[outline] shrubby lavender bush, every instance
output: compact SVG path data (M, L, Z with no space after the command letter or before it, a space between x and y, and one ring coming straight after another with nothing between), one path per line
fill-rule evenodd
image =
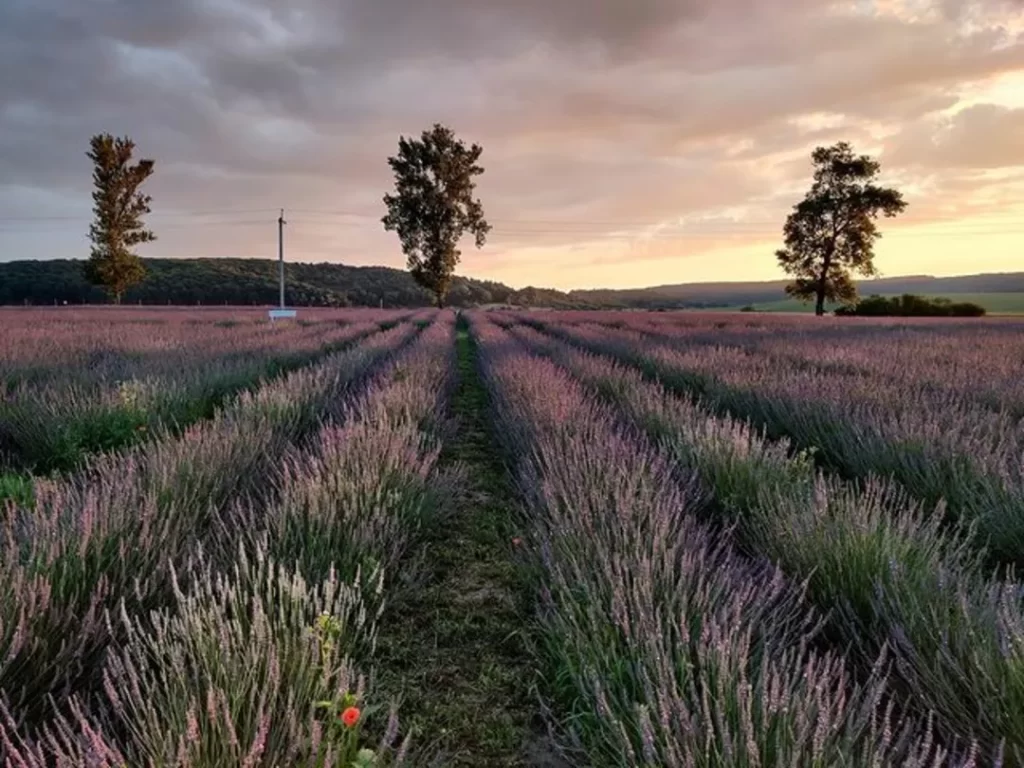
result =
M525 353L510 336L477 315L473 321L501 433L516 464L541 575L542 607L539 646L550 670L546 678L591 765L926 765L957 764L934 742L929 728L896 720L880 666L862 686L853 682L842 657L812 650L820 619L806 605L801 589L768 564L741 559L724 539L696 521L703 493L683 479L664 454L647 446L550 363Z
M831 614L832 635L853 647L868 667L885 647L892 649L894 679L904 693L904 705L936 713L947 741L957 734L979 738L989 758L1014 756L1020 763L1024 740L1019 714L1024 706L1024 608L1018 583L989 578L969 535L943 525L942 514L929 514L898 488L877 478L857 487L819 474L805 456L791 456L787 441L770 442L740 422L715 415L645 379L639 371L582 351L531 329L516 327L512 332L532 349L544 352L584 382L614 400L628 418L661 442L683 467L695 469L715 498L715 513L725 513L738 524L737 534L747 548L769 558L794 579L808 579L808 595Z
M217 530L217 515L234 499L272 471L277 455L340 406L342 393L415 335L415 327L404 325L374 336L352 351L339 353L314 369L300 371L237 398L212 419L193 426L179 438L144 444L123 455L98 456L82 473L59 481L38 483L34 505L25 507L8 504L0 524L0 694L29 730L52 710L50 695L61 698L90 685L112 635L103 613L127 601L132 612L159 604L169 593L169 567L187 554L191 545Z
M918 385L911 379L888 382L869 376L838 375L787 365L772 357L736 347L651 343L652 338L627 328L616 330L587 323L571 327L549 326L552 331L593 350L613 354L632 362L669 385L700 394L709 406L755 424L775 436L788 436L796 445L814 449L825 464L848 475L863 477L874 474L892 478L930 507L944 500L948 518L966 525L976 525L976 542L995 563L1024 565L1024 441L1016 416L1006 410L994 410L952 390Z
M229 396L347 345L393 321L388 315L375 322L361 321L357 313L344 325L336 319L309 324L274 327L268 322L249 322L227 329L212 321L139 325L125 318L98 327L44 324L54 336L36 340L65 366L55 367L53 358L40 361L38 348L26 346L26 340L38 337L26 327L15 327L0 349L0 465L45 472L78 468L89 453L116 449L173 431L210 415Z
M0 719L0 757L13 765L42 766L54 761L77 765L276 766L398 765L403 762L409 739L399 745L395 708L378 700L364 672L371 663L386 589L421 525L432 524L459 487L459 473L438 470L439 442L448 430L447 410L455 373L452 317L442 316L405 347L416 329L401 326L337 358L328 380L247 395L242 412L254 409L291 429L277 451L289 456L270 493L238 496L239 485L209 511L208 533L177 542L178 550L148 555L163 575L169 597L151 612L139 592L121 584L119 601L96 606L97 656L103 675L59 708L53 700L43 721L30 728L18 721L25 708L8 704ZM319 411L323 423L311 441L297 440L311 416ZM379 737L373 745L361 734L364 720ZM358 390L340 385L368 375ZM185 486L174 476L164 490ZM75 659L80 643L61 662ZM171 516L180 523L186 516L179 510Z
M124 607L106 619L120 623L123 640L108 654L102 677L102 705L88 710L81 700L73 700L70 716L60 715L32 741L17 736L9 712L0 713L0 739L9 766L44 767L54 759L64 766L178 766L182 768L220 768L224 766L349 766L357 750L328 738L330 726L319 703L349 696L360 702L371 697L349 654L373 642L375 619L362 602L362 590L379 591L381 574L359 575L350 583L340 582L333 570L322 583L307 583L300 572L287 570L258 549L252 559L242 550L231 573L222 573L200 556L186 564L181 575L172 570L173 604L147 616L130 617ZM387 721L383 740L375 747L381 765L400 765L404 746L394 752L398 727L394 712L381 714ZM329 639L317 631L320 617L328 617L335 628Z
M421 527L433 525L444 515L461 487L461 473L458 467L441 472L437 466L443 440L451 429L447 409L454 381L454 326L448 318L429 327L412 347L383 368L363 393L345 403L336 422L325 426L304 450L291 452L281 471L275 498L268 506L253 505L235 511L242 519L232 524L231 531L269 531L271 551L281 561L300 563L304 572L320 576L330 566L346 577L362 567L383 567L389 574Z
M469 314L497 437L512 471L522 508L516 545L537 600L535 624L527 629L561 747L574 763L599 766L937 766L1024 765L1023 591L1015 579L991 574L985 559L985 523L963 497L1007 515L1006 499L968 483L992 457L981 450L970 465L943 465L930 440L949 412L927 422L916 411L946 405L961 418L1006 418L1015 389L1005 376L983 396L969 396L977 376L960 370L945 383L870 357L871 340L882 334L911 350L913 333L951 349L955 327L826 322L817 330L785 317L732 319L606 313L510 315ZM307 326L294 339L360 338L353 348L233 398L214 415L174 435L156 434L120 454L97 455L67 477L38 480L0 515L0 766L394 766L407 759L395 708L375 687L376 636L394 592L414 585L420 531L442 526L465 470L440 461L444 441L454 434L449 408L456 370L453 315L426 309L383 333L399 316L352 312L347 328ZM863 412L829 394L829 409L813 411L815 400L772 402L788 381L837 383L846 378L857 404L876 383L907 394L887 433ZM46 357L0 345L0 374L16 384L49 375ZM893 464L900 423L919 445L899 465L916 484L877 477L867 457L876 448ZM174 372L125 348L93 361L99 381L115 368ZM110 390L122 409L148 409L161 390L139 379ZM814 447L837 467L834 447L854 435L849 482L816 467ZM955 471L942 480L965 496L933 499L937 476ZM979 445L1001 433L981 419L972 434ZM856 351L813 360L824 341ZM992 329L993 344L1011 355L1014 342ZM677 395L680 387L705 394L703 402ZM235 328L250 341L264 330ZM754 424L728 414L754 412ZM833 416L841 431L825 434Z

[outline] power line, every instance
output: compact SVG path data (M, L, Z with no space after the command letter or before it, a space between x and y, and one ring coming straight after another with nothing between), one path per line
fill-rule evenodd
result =
M546 230L568 227L637 229L655 227L672 227L714 224L737 228L767 227L781 230L781 223L776 221L749 221L730 219L677 220L673 221L585 219L565 219L561 220L509 218L488 216L488 221L503 228L521 226ZM190 210L157 211L147 214L147 218L167 218L225 216L251 214L264 214L278 212L279 208L234 208L214 209L205 208ZM349 210L333 210L296 208L289 210L295 213L316 216L356 218L378 221L380 217L375 214ZM43 221L87 221L92 215L84 213L79 215L39 216L0 216L0 223ZM913 223L922 225L939 226L961 225L976 226L971 222L954 220L933 222L922 221ZM1017 227L1017 220L1013 219L1010 223ZM901 226L908 226L909 222L903 221Z
M638 237L674 237L681 236L769 234L774 237L781 236L782 228L780 224L761 222L690 222L666 224L659 223L609 224L588 221L564 222L557 225L543 225L523 220L515 223L501 224L499 219L488 219L493 224L491 234L553 235L600 235ZM909 231L910 226L927 227L935 234L1019 234L1024 232L1024 225L1017 223L1008 223L1004 225L985 225L972 222L955 222L935 223L922 222L912 225L882 230L883 237L894 234L921 234ZM353 226L348 223L303 218L299 216L292 221L316 226Z
M769 234L781 237L782 221L686 221L678 222L571 220L562 221L496 218L488 216L494 234L554 235L558 234L583 235L593 234L638 237L661 236L669 237L710 234ZM927 227L937 234L955 233L987 235L992 234L1021 234L1023 225L1015 220L1010 222L986 224L968 221L914 222L883 230L883 237L892 234L907 234L910 226ZM378 221L377 216L349 211L335 211L304 209L289 209L301 215L293 221L320 226L341 226L341 222L319 219L306 219L303 215L356 218ZM653 230L657 232L638 232L634 230Z
M723 220L660 221L642 220L575 219L553 220L510 218L487 216L487 222L503 227L514 227L520 225L547 230L555 228L570 227L638 229L663 226L668 227L714 224L725 225L734 228L755 227L767 227L781 232L784 215L777 220L761 221ZM335 210L294 208L289 210L298 214L333 217L360 218L379 220L378 215L348 210ZM903 220L896 227L919 226L955 226L959 225L978 226L974 223L961 220L929 221L909 221ZM1006 223L1016 228L1021 226L1015 217Z
M169 225L161 225L157 228L157 232L186 230L210 228L257 226L268 226L266 219L261 220L239 221L203 221L188 223L177 223ZM73 228L69 227L59 228L54 227L38 228L12 228L0 227L0 234L29 234L76 233L80 232L85 236L87 230L79 225Z
M171 218L226 215L233 214L250 214L267 213L277 209L266 208L260 209L251 208L249 209L205 209L189 211L176 210L172 211L159 211L146 214L147 217L160 218ZM92 213L84 213L80 215L41 216L0 216L0 223L12 222L51 221L81 221L91 219Z
M720 220L658 222L579 220L543 220L488 218L492 225L492 236L498 238L538 239L564 237L621 240L680 240L711 237L781 237L782 228L779 222ZM883 229L883 239L894 237L969 237L1010 236L1024 234L1024 225L1017 222L984 222L961 221L921 222ZM210 209L149 214L156 219L171 219L173 223L158 225L158 232L190 229L269 226L267 218L253 218L253 214L266 214L279 209ZM0 234L47 234L82 229L88 224L88 216L39 216L35 217L1 216ZM379 218L364 213L307 209L291 209L298 215L289 218L291 223L304 227L359 227L378 224ZM365 219L365 223L339 220L339 218ZM923 233L909 227L927 227L929 232ZM191 219L186 223L172 220L185 217ZM51 222L62 226L45 225Z

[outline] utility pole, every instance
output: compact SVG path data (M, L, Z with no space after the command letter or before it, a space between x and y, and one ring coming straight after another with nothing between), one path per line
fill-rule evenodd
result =
M283 230L285 223L284 214L284 210L282 207L278 221L279 260L280 302L280 309L285 309L285 293L284 258Z
M278 221L279 277L279 308L269 310L269 316L272 323L276 319L296 317L296 310L285 310L285 282L284 259L284 249L283 234L285 222L284 215L284 210L282 207Z

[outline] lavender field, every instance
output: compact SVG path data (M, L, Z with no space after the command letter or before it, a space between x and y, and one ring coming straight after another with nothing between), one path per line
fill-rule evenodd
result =
M1024 446L1024 323L1007 320L883 320L701 313L300 310L299 322L270 323L256 310L0 310L0 763L5 768L162 766L188 767L512 766L582 767L1024 766Z

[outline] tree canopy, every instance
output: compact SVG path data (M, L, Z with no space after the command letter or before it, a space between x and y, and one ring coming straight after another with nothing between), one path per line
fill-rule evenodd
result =
M400 137L398 154L387 159L395 177L395 193L384 196L387 213L382 220L386 231L397 231L412 277L434 295L437 306L442 307L451 285L454 270L462 255L457 245L465 233L473 234L477 248L484 246L490 226L485 220L481 201L473 197L475 189L474 178L485 171L478 163L483 148L475 144L467 148L446 125L435 124L431 130L423 132L419 140Z
M91 254L85 265L85 276L90 282L104 287L115 303L119 303L126 290L144 279L145 270L141 261L132 249L139 244L156 240L155 235L143 225L142 216L150 212L151 198L138 190L140 186L154 171L154 160L142 159L130 166L135 146L129 137L114 137L109 134L99 134L92 137L87 155L94 163L93 180L94 220L89 229L89 238L92 244Z
M899 191L874 184L880 172L880 163L866 155L855 155L849 142L841 142L829 147L819 147L813 151L814 179L811 189L788 217L784 227L785 248L775 252L780 266L796 280L785 289L789 295L806 300L814 298L816 315L824 314L826 301L848 303L856 301L857 291L852 272L868 277L878 274L874 264L874 242L882 236L875 221L880 214L890 218L905 210L907 204Z

